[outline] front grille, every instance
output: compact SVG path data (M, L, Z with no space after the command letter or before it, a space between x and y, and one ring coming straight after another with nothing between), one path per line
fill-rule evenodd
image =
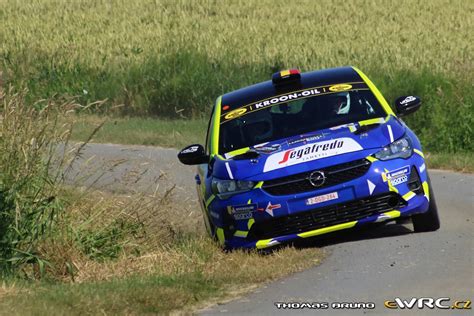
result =
M407 205L407 202L402 199L401 196L393 192L389 192L381 195L369 197L326 207L311 210L283 217L277 218L261 223L255 223L250 230L249 237L257 240L264 239L291 234L295 234L348 222L362 219L389 211Z
M362 176L367 172L371 164L366 158L336 165L318 170L323 172L326 178L324 184L316 188L319 189L331 186L352 180ZM309 182L309 177L314 170L312 171L306 172L271 180L265 181L262 187L262 189L272 195L288 195L311 191L317 189Z

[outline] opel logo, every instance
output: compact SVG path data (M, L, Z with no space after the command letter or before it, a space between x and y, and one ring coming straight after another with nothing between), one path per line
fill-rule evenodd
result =
M326 178L323 171L314 171L309 175L308 179L312 186L317 187L318 187L322 186L325 182Z

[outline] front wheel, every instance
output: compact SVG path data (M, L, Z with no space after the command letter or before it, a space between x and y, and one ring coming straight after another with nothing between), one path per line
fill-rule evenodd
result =
M217 237L215 225L212 222L206 209L203 212L203 219L205 224L206 230L210 238L217 242Z
M434 195L429 177L428 176L429 191L429 195L430 199L429 202L429 207L427 212L421 214L417 214L412 216L413 227L415 232L426 232L435 231L440 228L440 222L436 203Z

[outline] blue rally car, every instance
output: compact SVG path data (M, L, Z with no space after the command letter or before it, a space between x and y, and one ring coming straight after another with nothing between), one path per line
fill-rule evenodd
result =
M205 147L195 144L184 148L178 155L181 163L198 166L196 181L207 231L226 248L265 248L303 238L307 238L371 223L375 223L410 217L416 232L437 230L440 226L437 210L420 143L416 136L399 117L412 113L421 106L420 98L413 96L402 96L395 101L396 115L373 83L359 70L351 66L303 73L293 69L275 73L270 80L219 96L214 105L208 127Z

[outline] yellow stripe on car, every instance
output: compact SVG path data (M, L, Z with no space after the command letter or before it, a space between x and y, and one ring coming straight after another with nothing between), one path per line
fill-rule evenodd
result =
M381 174L383 180L385 183L386 181L390 191L397 193L399 193L398 189L393 186L390 180L390 179L387 178L386 174L390 172L388 170L384 168L384 170L385 172Z
M415 196L417 195L414 192L410 191L409 192L402 196L405 201L408 201Z
M395 218L400 217L401 212L396 210L391 211L381 214L387 216L389 218Z
M222 228L217 228L216 230L216 234L219 242L220 244L224 244L225 240L224 231Z
M211 204L215 197L215 195L211 195L207 200L205 204L206 206L207 209L210 204Z
M378 159L372 156L368 156L365 158L371 162L374 162L378 160Z
M423 151L422 153L420 150L419 150L415 148L414 151L416 153L422 157L423 159L424 157Z
M428 183L426 181L422 183L422 186L426 197L428 201L430 200L429 187Z
M274 239L267 239L265 240L261 240L257 241L256 246L257 249L261 249L266 248L272 246L279 245L277 244L281 243Z
M246 238L249 232L247 231L243 231L237 230L236 232L235 230L234 236L237 237Z
M358 122L360 126L370 125L373 124L381 124L385 122L387 120L383 118L374 118L376 119L371 119L360 121Z
M217 154L218 154L218 148L219 144L218 144L220 123L221 107L222 100L222 96L221 96L217 98L214 113L211 129L211 136L210 153L211 157Z
M375 222L377 223L386 221L391 219L400 217L401 212L397 210L391 210L393 211L386 212L379 215Z
M251 149L249 147L245 147L245 148L238 149L227 153L226 156L229 158L239 155L244 154Z
M256 221L252 218L250 219L249 219L247 224L248 230L250 230L252 226L255 222Z
M314 230L298 234L297 235L302 238L306 238L315 236L332 232L344 229L346 229L354 227L357 223L357 221L353 221L351 222L345 223L332 226Z
M261 188L262 187L264 182L263 181L259 181L254 187L254 189Z

